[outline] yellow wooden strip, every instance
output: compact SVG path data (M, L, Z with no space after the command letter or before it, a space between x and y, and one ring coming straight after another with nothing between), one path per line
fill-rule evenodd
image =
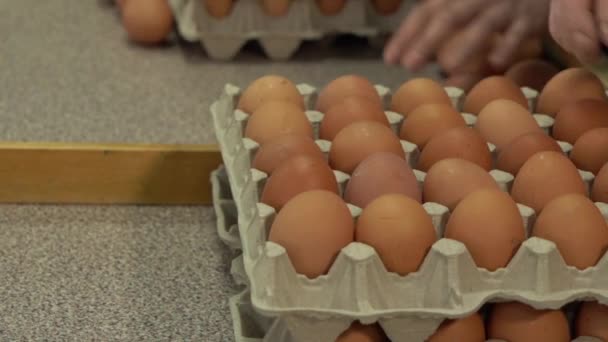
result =
M154 204L175 205L208 204L212 202L209 174L221 164L221 154L215 145L83 144L55 143L16 143L0 143L0 203L106 204Z

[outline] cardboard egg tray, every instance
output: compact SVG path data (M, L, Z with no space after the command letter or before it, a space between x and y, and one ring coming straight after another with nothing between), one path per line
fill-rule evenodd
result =
M242 266L236 260L233 269L243 268L245 275L241 281L249 285L252 307L264 316L280 317L296 341L331 341L355 319L368 323L380 320L387 334L395 341L404 341L403 336L408 336L407 341L422 341L432 333L443 319L467 316L488 302L503 300L523 301L537 308L558 308L573 301L590 298L608 303L608 254L595 267L582 271L566 266L554 243L534 237L525 241L508 266L495 272L478 269L462 242L441 238L432 247L419 271L404 277L388 272L372 247L355 242L343 249L327 275L311 280L296 273L283 247L266 240L275 214L274 209L259 202L259 195L267 174L251 168L251 161L257 150L257 143L242 136L248 115L236 109L241 89L232 85L226 85L220 97L211 107L217 139L221 149L227 178L220 183L229 188L235 204L222 204L220 208L228 208L231 225L218 226L221 237L230 247L243 249ZM425 203L424 207L432 218L438 236L442 237L449 213L447 207L434 203ZM509 191L514 176L494 169L491 174L504 191ZM308 109L316 102L316 88L302 83L299 87ZM528 236L536 215L531 208L518 204ZM402 140L408 161L415 169L418 153L417 145ZM445 88L455 106L460 109L464 93L457 88ZM310 109L307 113L317 137L323 114ZM396 132L404 119L399 114L387 111L387 117ZM554 120L545 115L535 114L536 121L549 132ZM342 191L349 180L349 175L334 170ZM389 103L391 90L377 85L378 93ZM535 107L536 92L524 88L531 107ZM327 152L332 144L328 141L316 140L322 151ZM588 187L593 182L593 174L580 171ZM597 204L604 216L608 219L608 205ZM359 215L361 208L349 206L354 219ZM470 126L475 124L475 116L463 114ZM424 181L424 172L414 171L420 183ZM562 149L567 153L572 146L561 142Z
M290 58L304 40L318 40L337 33L346 33L372 39L383 36L397 28L413 2L409 0L404 0L399 10L392 14L384 16L377 13L369 0L349 0L337 15L329 16L322 14L314 0L293 0L287 14L280 17L272 17L264 13L260 0L241 0L234 3L230 15L224 18L216 18L208 14L202 0L170 0L176 19L179 32L187 41L200 42L213 59L228 60L234 58L244 44L251 40L257 40L270 58L276 60L282 60Z

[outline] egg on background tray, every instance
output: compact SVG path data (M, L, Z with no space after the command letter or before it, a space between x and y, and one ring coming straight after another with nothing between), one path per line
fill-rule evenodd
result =
M274 17L278 17L286 15L288 13L292 0L259 0L264 11L267 14Z
M528 342L550 341L555 342L571 342L570 330L566 315L562 310L537 310L525 304L516 302L506 302L494 304L489 315L487 330L488 338L507 341Z
M331 16L339 14L341 12L345 5L347 0L315 0L316 3L320 11L323 15Z
M382 15L389 15L393 14L398 11L404 1L405 0L371 0L372 3L375 10Z
M457 341L478 342L486 342L486 334L484 321L482 317L478 312L467 317L449 320L444 321L437 330L426 342L453 342Z
M575 323L576 336L590 336L600 338L605 341L608 341L608 306L592 301L594 302L585 302L580 306Z
M236 0L203 0L204 7L208 14L214 17L219 19L224 18L230 15L231 11L232 11L233 5Z
M389 340L385 335L381 327L377 324L373 324L365 325L358 322L355 322L335 340L338 342L388 342Z
M174 20L173 13L168 3L168 0L127 0L122 1L121 10L122 24L130 40L144 45L157 44L166 41L173 29Z

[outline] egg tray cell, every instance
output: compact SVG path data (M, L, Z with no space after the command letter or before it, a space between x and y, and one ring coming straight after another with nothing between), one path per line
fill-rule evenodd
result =
M478 269L464 245L457 241L442 238L434 244L419 271L404 277L387 272L379 257L370 246L355 242L343 249L327 275L311 280L296 273L283 247L267 240L268 231L274 215L274 209L258 202L260 189L267 175L251 168L251 159L258 144L242 136L247 114L235 109L241 90L230 84L225 86L219 98L211 107L216 134L225 165L225 175L219 183L231 189L220 192L233 195L234 203L227 199L216 204L216 209L229 208L231 224L218 225L220 236L230 247L243 249L242 261L245 277L240 281L249 285L252 304L257 311L268 316L292 317L284 320L293 336L307 336L311 334L340 331L349 320L358 319L364 322L374 322L382 317L385 328L397 333L419 320L453 318L462 317L476 311L485 303L498 300L515 300L525 302L537 308L558 308L577 299L592 298L608 303L608 254L604 256L596 266L583 271L567 266L553 243L536 237L527 239L508 266L495 272ZM448 209L438 204L425 203L424 207L431 216L440 237L449 214ZM316 88L302 83L298 87L309 109L316 101ZM496 170L491 172L503 190L508 191L513 178L510 174ZM535 217L533 209L518 204L527 231L532 227ZM410 164L415 165L418 148L414 144L402 142ZM460 109L464 92L455 88L446 88L454 105ZM546 131L550 131L553 121L549 116L534 114L537 121ZM307 111L316 135L323 114L313 111ZM382 86L375 86L388 107L391 90ZM395 130L401 125L400 114L386 112ZM536 92L524 88L532 109L535 105ZM342 188L350 176L335 171ZM589 187L593 180L593 175L587 172L580 172ZM608 219L608 205L597 203L601 211ZM463 114L470 126L474 124L475 116ZM327 150L330 142L318 141L320 148ZM361 210L350 205L354 219ZM572 146L562 143L562 148L567 152ZM423 181L424 173L416 171L419 180ZM325 335L307 341L324 340ZM327 329L316 329L317 325L324 325Z
M378 14L371 4L370 0L349 0L338 14L330 16L321 13L314 0L293 0L287 14L279 17L271 17L264 13L260 0L240 0L235 3L229 16L219 19L209 15L201 0L169 0L175 16L178 30L183 38L192 42L200 42L211 58L219 60L229 60L234 58L245 43L251 40L258 40L268 57L274 60L282 60L290 58L304 40L318 40L340 33L351 34L370 39L383 39L387 33L396 29L413 3L411 0L404 0L400 8L395 13L385 16Z

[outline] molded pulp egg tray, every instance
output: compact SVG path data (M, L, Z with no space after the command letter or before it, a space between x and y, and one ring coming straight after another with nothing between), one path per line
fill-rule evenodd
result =
M574 301L594 299L608 304L608 253L595 266L583 271L566 265L553 242L534 237L526 240L507 267L493 272L478 268L462 242L442 238L433 245L419 271L403 277L387 271L373 248L361 243L353 242L342 250L328 274L312 280L296 273L284 248L266 239L275 214L274 209L259 202L259 195L267 175L250 167L258 145L242 135L249 115L235 108L242 90L232 85L226 85L219 98L211 107L214 126L225 166L213 175L219 235L226 244L235 249L242 249L242 256L232 263L236 280L248 286L252 309L265 317L280 317L279 328L270 331L266 341L288 341L271 334L289 333L293 341L332 341L356 319L365 324L379 321L392 341L424 341L444 319L464 317L479 310L485 303L512 300L524 302L538 309L556 309ZM441 238L450 211L438 203L425 203L424 207L432 218L438 235ZM492 175L504 191L509 191L514 176L494 169ZM317 89L302 83L299 88L309 109L316 101ZM518 204L528 235L535 219L534 209ZM402 140L408 162L415 168L419 152L416 145ZM318 129L324 114L308 109L307 114L318 138ZM445 88L459 110L465 93L455 88ZM401 115L387 110L386 116L396 132L404 120ZM542 114L533 114L539 124L549 133L554 119ZM376 86L386 105L390 102L391 90L382 86ZM350 176L334 170L342 190L348 182ZM535 107L536 91L524 88L531 107ZM590 188L594 176L581 170L581 176ZM328 141L316 140L323 152L328 152L331 145ZM608 204L597 203L604 216L608 219ZM475 116L463 113L468 125L475 125ZM362 209L349 205L355 220ZM559 143L566 154L573 147L566 143ZM414 170L421 184L424 180L425 173Z
M304 40L318 40L335 33L346 33L368 38L382 37L386 33L394 31L399 25L406 12L410 10L412 1L404 0L399 9L393 14L384 16L377 13L369 0L349 0L338 14L330 16L323 15L314 0L293 0L287 14L280 17L271 17L265 14L259 0L242 0L235 2L230 15L224 18L216 18L208 14L201 0L169 0L175 16L180 34L187 40L193 42L200 42L212 58L222 60L231 60L248 40L258 40L269 57L278 60L290 58Z

